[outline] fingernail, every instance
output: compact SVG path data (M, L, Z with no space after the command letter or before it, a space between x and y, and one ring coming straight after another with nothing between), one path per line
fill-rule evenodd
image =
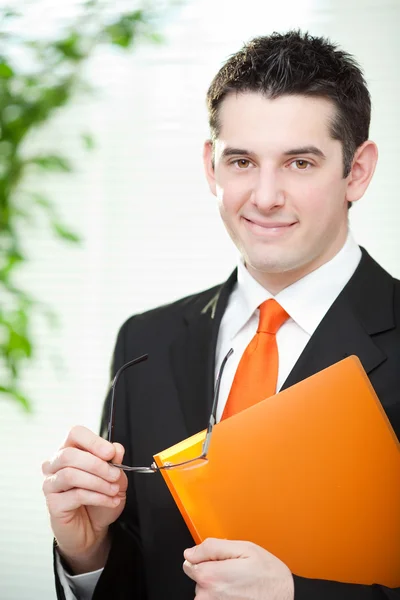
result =
M110 487L111 491L113 492L117 492L119 489L119 485L115 484L112 484Z

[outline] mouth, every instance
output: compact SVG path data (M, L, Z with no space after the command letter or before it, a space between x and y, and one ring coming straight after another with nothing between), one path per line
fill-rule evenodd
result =
M286 222L279 222L277 221L263 222L259 220L253 220L243 217L242 218L247 228L253 233L257 235L261 235L269 237L278 237L286 234L293 229L296 225L298 221Z

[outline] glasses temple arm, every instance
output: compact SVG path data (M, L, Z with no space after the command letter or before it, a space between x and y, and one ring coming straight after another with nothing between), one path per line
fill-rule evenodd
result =
M116 385L120 376L127 368L135 365L148 359L148 354L144 354L139 357L128 362L121 366L116 373L113 380L111 384L111 391L110 414L108 430L107 439L110 442L112 442L113 432L114 427L115 405L114 401Z
M216 422L216 414L218 403L220 387L222 376L226 363L228 359L233 353L232 347L224 358L222 362L218 373L215 387L213 403L210 418L208 425L206 434L202 449L202 456L204 457L207 455L210 443L212 430Z

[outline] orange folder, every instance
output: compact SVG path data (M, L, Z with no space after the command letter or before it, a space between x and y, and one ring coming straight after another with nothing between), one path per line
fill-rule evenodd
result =
M213 431L207 460L190 466L161 471L168 486L196 543L210 537L251 541L263 547L286 563L293 573L306 577L366 584L378 583L390 587L400 586L400 444L358 358L352 356L216 425ZM201 432L153 457L159 467L167 462L177 463L200 455L205 432Z

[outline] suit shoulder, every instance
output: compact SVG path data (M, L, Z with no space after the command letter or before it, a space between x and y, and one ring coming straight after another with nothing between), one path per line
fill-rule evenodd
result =
M121 331L130 331L134 329L138 331L149 326L159 327L160 325L168 322L172 323L177 320L181 320L184 314L189 313L196 310L200 312L204 309L206 309L208 305L219 293L223 284L219 284L201 292L196 293L165 304L138 314L133 315L126 320L121 327Z

